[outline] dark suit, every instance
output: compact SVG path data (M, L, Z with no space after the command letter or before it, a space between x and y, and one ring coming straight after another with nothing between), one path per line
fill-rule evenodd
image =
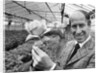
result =
M83 45L84 46L80 48L71 60L70 58L75 48L75 42L73 41L68 42L64 48L63 49L59 58L57 62L57 67L56 65L55 70L58 69L72 69L87 68L94 68L95 66L95 39L91 37L91 39Z

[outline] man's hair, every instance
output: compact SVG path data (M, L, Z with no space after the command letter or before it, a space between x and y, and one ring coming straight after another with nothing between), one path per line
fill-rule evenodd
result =
M85 17L85 19L87 20L89 27L91 24L90 17L89 13L83 10L76 10L82 13ZM71 27L71 20L69 20L69 24Z

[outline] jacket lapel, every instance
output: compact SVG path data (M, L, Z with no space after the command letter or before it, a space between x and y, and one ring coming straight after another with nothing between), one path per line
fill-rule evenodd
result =
M62 67L63 69L63 67L66 63L66 62L69 58L71 54L70 54L74 47L73 45L75 45L75 41L71 41L69 42L64 46L62 52L61 50L60 56L57 62L60 63L60 67Z
M88 42L83 45L83 47L78 50L76 54L71 60L67 62L67 65L77 61L80 60L80 59L85 57L86 56L93 50L94 46L94 40L91 38ZM70 54L70 56L71 56L75 48L76 47L74 47Z

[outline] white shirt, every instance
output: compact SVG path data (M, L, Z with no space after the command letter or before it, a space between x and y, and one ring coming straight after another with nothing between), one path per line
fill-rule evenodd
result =
M88 37L84 42L80 43L79 42L80 47L84 47L82 46L91 39L91 38L90 34Z

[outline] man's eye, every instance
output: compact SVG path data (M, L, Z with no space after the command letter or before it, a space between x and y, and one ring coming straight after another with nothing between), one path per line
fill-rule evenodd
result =
M84 27L84 24L79 24L79 26L80 28Z
M73 25L72 28L75 28L73 29L77 28L77 25Z

